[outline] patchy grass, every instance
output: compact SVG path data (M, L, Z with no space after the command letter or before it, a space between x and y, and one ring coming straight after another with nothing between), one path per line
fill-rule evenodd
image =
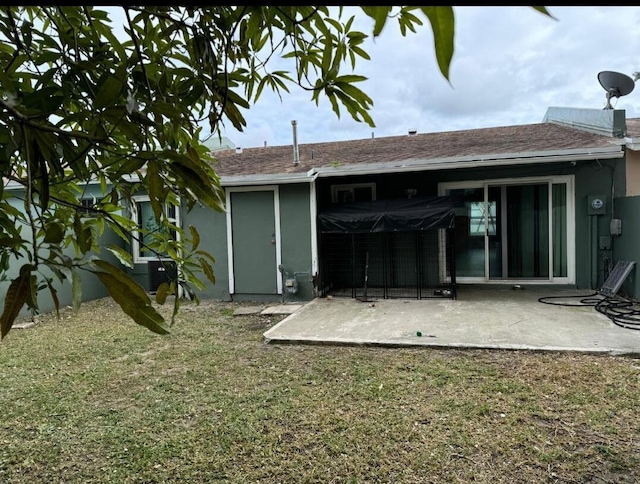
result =
M500 351L274 345L264 343L262 333L282 318L277 316L232 316L236 304L204 302L199 306L184 305L171 335L161 337L135 325L107 299L85 303L77 316L63 310L61 320L45 315L31 329L13 329L0 345L0 446L0 483L62 482L67 483L255 482L354 483L387 482L402 483L447 482L522 483L541 482L620 483L640 482L640 362L631 358L575 354Z

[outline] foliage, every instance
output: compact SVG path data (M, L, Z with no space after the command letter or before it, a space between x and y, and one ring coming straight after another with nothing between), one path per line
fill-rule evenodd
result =
M48 290L58 311L57 283L72 282L74 307L81 305L81 273L94 272L126 313L138 323L162 334L170 330L142 289L119 265L132 266L129 244L136 237L154 254L168 253L179 267L179 278L157 292L160 303L171 293L197 299L196 291L205 287L201 274L214 284L212 255L198 249L198 230L173 226L162 207L170 203L190 211L197 203L215 210L224 210L224 193L214 169L215 160L201 141L203 124L208 124L213 135L219 135L227 122L240 131L247 125L241 111L258 100L265 87L282 94L297 84L308 90L316 103L326 95L338 117L342 106L354 119L374 125L368 112L373 102L356 84L366 79L355 72L357 61L370 58L362 45L368 35L353 28L354 17L343 19L343 8L232 6L204 7L164 6L121 6L108 9L89 6L0 6L0 172L4 180L0 192L0 281L10 282L1 318L1 337L5 337L23 306L37 312L39 292ZM373 35L380 35L390 17L397 21L403 35L415 31L426 17L432 27L439 68L446 79L454 50L454 16L452 7L361 7L362 13L374 20ZM130 217L132 195L147 193L157 222L168 228L147 239ZM95 183L103 195L90 206L83 206L81 200ZM273 57L291 60L291 71L267 70ZM99 242L107 230L119 235L122 244L103 247ZM110 18L116 12L124 19L122 26ZM172 323L181 299L176 296Z

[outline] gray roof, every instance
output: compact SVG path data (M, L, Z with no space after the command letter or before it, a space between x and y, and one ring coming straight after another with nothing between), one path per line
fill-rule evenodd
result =
M374 166L395 165L402 162L436 162L440 160L468 158L482 159L494 156L498 159L509 159L556 154L560 152L581 152L619 150L622 140L548 122L533 124L373 138L345 141L299 144L299 164L294 164L293 145L283 146L261 147L237 150L224 150L215 152L216 162L213 167L221 177L264 176L305 174L313 169L323 169L339 166ZM640 119L629 120L629 127L640 134Z

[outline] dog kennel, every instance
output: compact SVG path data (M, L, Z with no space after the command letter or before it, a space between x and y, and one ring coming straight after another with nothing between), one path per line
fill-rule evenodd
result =
M456 199L447 196L348 203L320 212L318 217L320 266L318 289L320 297L330 295L357 298L414 298L445 297L456 299L456 289L454 240Z

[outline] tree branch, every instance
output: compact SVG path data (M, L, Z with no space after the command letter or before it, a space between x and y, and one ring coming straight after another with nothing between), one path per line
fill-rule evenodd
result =
M97 137L86 134L84 132L72 130L73 131L67 131L48 124L43 124L35 122L32 118L25 115L1 98L0 99L0 106L9 112L20 124L24 124L36 129L48 132L50 132L74 138L86 140L95 143L116 144L107 137Z

